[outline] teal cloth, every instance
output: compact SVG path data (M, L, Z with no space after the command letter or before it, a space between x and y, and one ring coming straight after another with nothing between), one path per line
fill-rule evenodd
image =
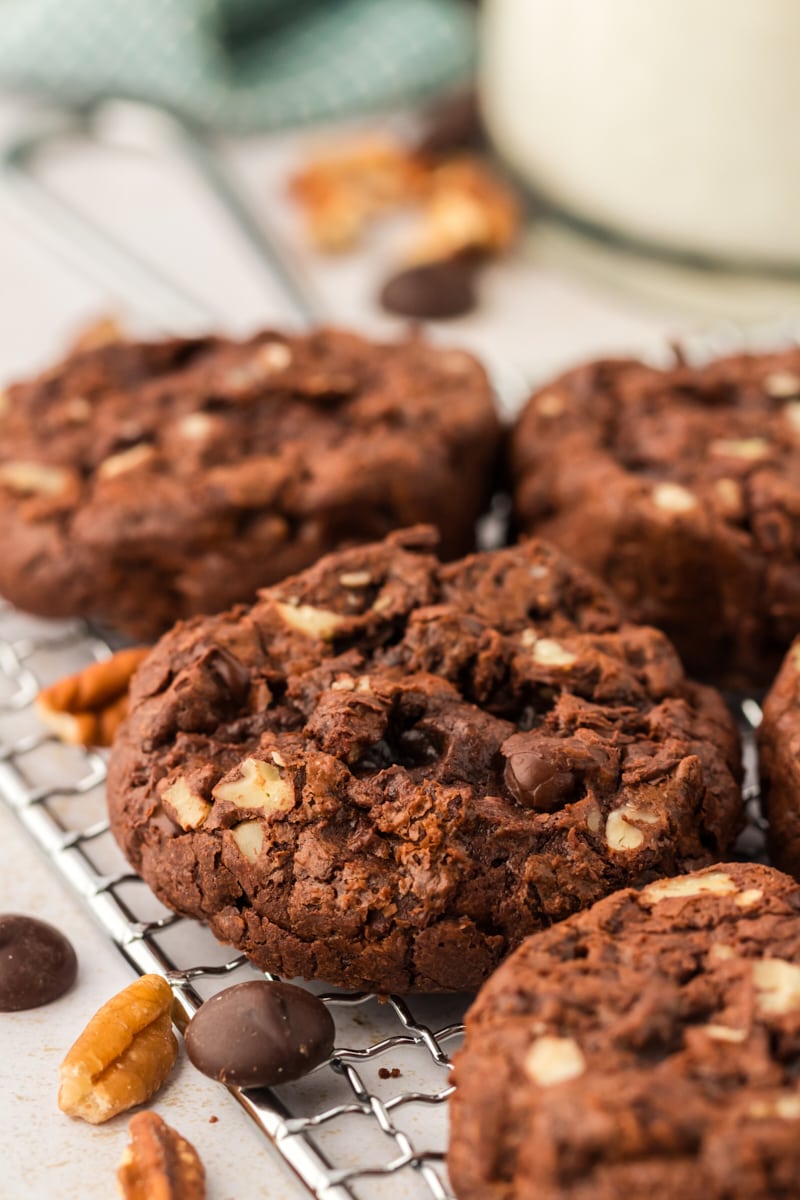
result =
M463 76L471 64L474 45L473 10L462 0L0 0L0 86L33 91L62 102L82 103L110 96L147 100L213 127L238 132L265 130L326 117L336 117L397 103Z

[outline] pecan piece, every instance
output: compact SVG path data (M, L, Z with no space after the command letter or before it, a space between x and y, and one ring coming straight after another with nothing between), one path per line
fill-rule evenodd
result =
M116 317L107 314L96 318L79 330L69 348L69 354L75 354L94 349L124 340L123 329Z
M127 712L129 684L134 672L149 651L145 646L123 650L100 662L94 663L75 674L60 680L41 691L35 703L39 717L62 741L73 744L108 746Z
M131 1141L124 1151L118 1171L119 1189L124 1200L205 1200L206 1194L204 1167L194 1147L174 1129L168 1125L154 1112L146 1111L134 1115L129 1124Z
M95 1015L69 1051L60 1068L61 1084L57 1101L62 1111L97 1125L149 1099L165 1082L177 1058L178 1044L171 1027L172 991L161 975L144 975L108 1001Z

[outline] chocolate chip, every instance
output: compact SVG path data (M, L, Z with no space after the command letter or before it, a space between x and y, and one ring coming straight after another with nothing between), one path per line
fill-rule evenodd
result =
M300 1078L329 1057L334 1042L334 1023L324 1004L309 992L290 984L265 981L250 981L227 989L214 996L203 1005L187 1027L185 1042L190 1061L203 1073L226 1084L246 1087L271 1086Z
M506 785L513 796L522 805L541 811L552 812L566 803L574 787L575 777L572 772L561 769L538 750L533 748L510 753L506 761L504 776Z
M197 664L199 671L207 670L232 698L240 701L247 695L250 685L250 676L248 670L226 648L219 646L211 646L202 654Z
M392 277L384 286L380 294L380 303L385 310L395 314L414 318L431 320L452 318L470 312L477 303L474 286L475 262L461 259L450 259L443 261L423 264L409 268Z
M482 147L486 139L478 103L477 92L470 90L451 95L439 101L424 114L421 131L416 146L416 152L424 157L437 158L450 155L459 150Z
M22 914L2 914L0 918L0 1011L9 1012L31 1009L55 1001L73 985L77 973L77 960L73 947L64 935L50 924Z

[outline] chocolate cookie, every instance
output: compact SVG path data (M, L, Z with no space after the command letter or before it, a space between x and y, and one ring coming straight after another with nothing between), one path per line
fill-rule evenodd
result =
M634 361L595 362L565 375L531 397L513 433L511 453L517 519L521 528L551 539L614 587L633 619L660 626L674 641L689 671L732 687L766 686L800 623L800 349L769 355L736 355L696 369L683 364L662 371Z
M330 549L379 537L396 527L426 520L438 524L446 557L472 548L474 523L490 490L499 431L488 380L479 364L465 352L436 349L418 339L391 345L374 344L347 333L328 330L297 337L265 331L241 343L212 337L141 344L121 341L74 353L55 369L0 396L0 591L21 607L45 616L93 615L146 639L188 614L220 610L312 562Z
M262 593L254 607L180 625L162 639L134 676L129 716L114 741L108 784L112 827L128 859L167 905L208 921L216 936L239 947L262 968L382 992L476 987L521 938L620 887L707 863L725 852L740 823L738 734L718 694L687 681L668 641L656 630L622 624L615 603L603 586L547 544L535 541L442 566L433 555L431 531L417 529L327 557L308 571Z
M653 883L640 892L624 889L560 925L530 937L486 985L467 1015L466 1042L455 1062L449 1167L458 1200L655 1200L794 1200L800 1176L800 1090L796 1073L800 1048L800 889L791 879L768 867L735 863Z
M769 814L768 840L771 859L783 869L800 879L800 636L790 649L764 703L762 723L758 732L759 758L763 799Z

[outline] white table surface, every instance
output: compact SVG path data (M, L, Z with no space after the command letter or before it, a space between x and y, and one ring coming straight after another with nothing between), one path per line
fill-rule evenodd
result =
M672 336L710 325L720 316L766 320L800 307L800 292L795 285L717 279L625 259L547 226L534 227L523 250L488 273L480 312L439 329L435 335L517 366L530 379L594 353L644 350ZM52 921L71 938L81 961L78 985L55 1005L25 1013L0 1015L0 1196L15 1200L105 1200L114 1193L114 1172L127 1136L124 1116L96 1129L62 1116L56 1106L58 1066L66 1049L98 1006L133 978L130 970L97 929L80 904L51 873L15 818L0 805L0 911L24 911ZM160 156L75 146L58 153L47 173L56 187L181 280L222 327L241 332L286 316L280 298L264 285L245 246L185 166ZM111 310L144 329L165 324L132 312L121 289L103 290L34 239L25 211L0 184L0 384L52 360L80 325ZM385 270L388 236L374 238L362 253L328 263L308 252L285 190L286 173L323 134L303 133L226 147L226 153L252 200L305 263L334 321L382 335L399 331L401 324L378 313L372 298ZM182 1056L177 1070L153 1106L200 1149L208 1171L210 1200L300 1200L306 1194L224 1091L195 1072ZM21 102L0 100L0 142L16 136L30 115ZM116 130L141 146L150 136L137 119L121 114Z

